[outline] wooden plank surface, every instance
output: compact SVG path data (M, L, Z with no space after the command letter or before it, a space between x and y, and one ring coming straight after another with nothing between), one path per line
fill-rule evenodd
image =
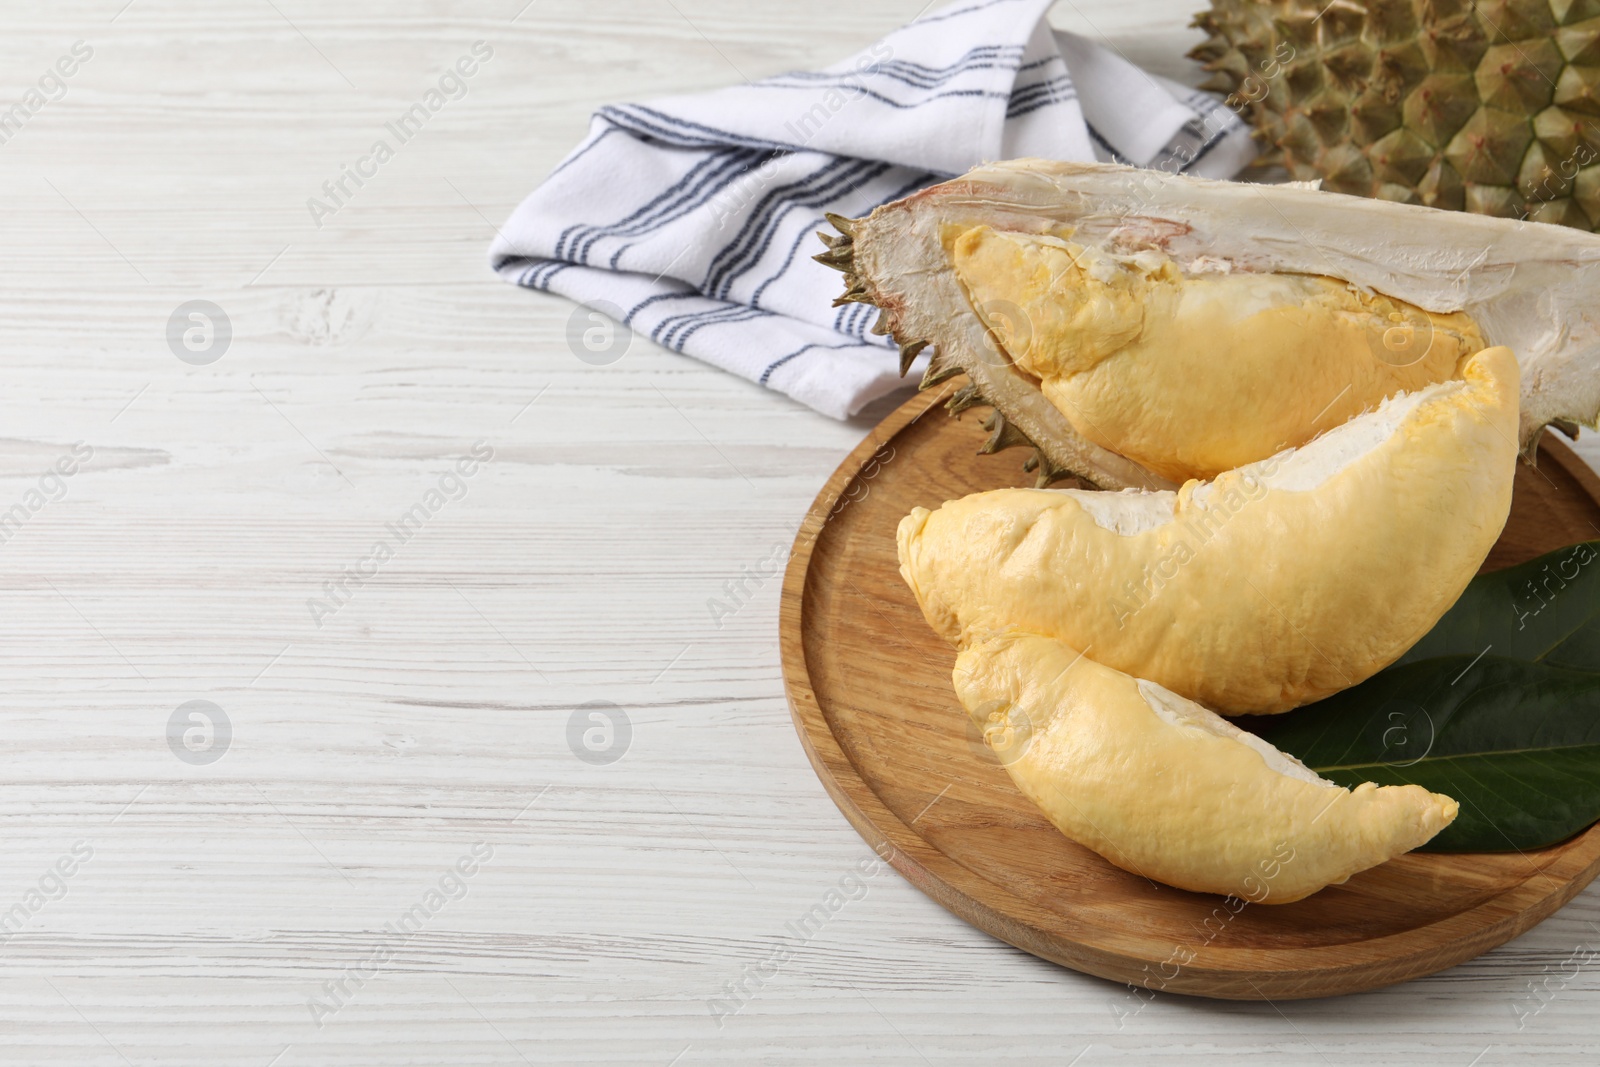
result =
M0 150L7 223L0 229L0 510L48 496L0 545L0 916L15 915L0 944L0 1045L8 1062L71 1065L1053 1063L1435 1063L1588 1062L1600 993L1600 899L1593 890L1525 937L1442 976L1343 1001L1223 1006L1141 995L1043 963L964 925L885 869L800 944L787 931L872 855L822 791L789 725L778 667L775 578L717 620L706 603L786 544L817 489L870 423L839 424L639 339L615 366L584 365L565 346L568 304L504 286L484 266L492 228L583 134L595 106L829 62L916 14L922 2L731 0L345 0L71 0L8 4L0 15L0 100L15 101L80 40L94 53ZM305 203L476 40L490 41L495 57L348 205L317 227ZM1052 18L1181 74L1188 2L1067 0ZM308 605L481 440L494 454L319 627ZM197 298L223 308L233 339L216 363L191 366L168 348L168 318ZM233 736L215 763L179 759L165 735L179 707L200 699L223 709ZM632 723L625 756L608 764L579 759L589 702L616 704ZM58 484L40 477L80 441L93 454Z

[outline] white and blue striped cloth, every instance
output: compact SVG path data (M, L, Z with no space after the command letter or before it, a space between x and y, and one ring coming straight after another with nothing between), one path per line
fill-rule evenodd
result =
M851 58L821 71L791 73L703 94L604 107L594 116L587 139L516 209L491 249L492 266L516 285L558 293L610 315L661 344L775 389L827 415L842 419L901 384L893 343L869 332L878 312L864 304L829 305L842 290L839 275L811 260L826 211L854 217L985 161L1023 156L1123 162L1228 178L1255 156L1246 125L1216 97L1155 77L1086 39L1051 30L1044 17L1053 0L959 0L900 28Z

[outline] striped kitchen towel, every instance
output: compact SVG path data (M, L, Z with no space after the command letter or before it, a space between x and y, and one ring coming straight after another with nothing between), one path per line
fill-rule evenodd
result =
M901 384L893 342L869 333L877 311L864 304L829 305L841 290L839 275L811 260L826 211L854 217L983 162L1022 156L1123 162L1228 178L1255 156L1247 126L1220 99L1146 73L1117 54L1080 37L1052 30L1044 18L1052 0L959 0L915 20L845 61L819 71L795 72L717 91L600 108L586 138L514 212L490 250L493 268L509 282L566 296L585 306L569 322L569 339L577 355L597 363L617 358L630 335L606 322L599 312L662 344L776 390L828 415L843 419Z

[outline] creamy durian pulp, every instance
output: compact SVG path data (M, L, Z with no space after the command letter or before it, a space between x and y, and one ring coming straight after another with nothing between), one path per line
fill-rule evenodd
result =
M1326 276L1230 270L1224 261L1191 263L1188 270L1152 247L1123 255L1053 235L1002 231L984 226L947 228L942 237L952 266L973 308L992 332L1002 357L1036 380L1043 395L1083 437L1174 481L1208 478L1310 440L1394 395L1453 377L1459 360L1486 347L1477 326L1466 313L1437 314Z
M1511 350L1495 346L1464 360L1461 377L1395 397L1303 446L1224 473L1211 482L1191 480L1174 492L998 489L948 501L934 511L915 507L897 529L901 570L931 626L959 648L996 632L1019 631L1057 638L1107 666L1143 678L1225 714L1277 713L1325 697L1375 675L1424 635L1458 597L1495 542L1510 511L1515 458L1519 366Z
M1460 377L1401 394L1308 443L1203 482L1191 479L1175 492L996 489L909 513L896 531L901 572L931 625L960 649L952 679L959 699L979 728L1005 727L1007 773L1060 831L1126 870L1179 887L1268 903L1293 902L1425 843L1456 817L1457 801L1414 785L1341 787L1215 714L1279 712L1360 682L1410 647L1454 601L1492 545L1510 509L1520 368L1511 350L1495 346L1464 359Z
M979 728L1002 721L1011 740L1003 764L1016 785L1064 834L1128 871L1191 891L1225 894L1256 903L1291 903L1422 844L1456 818L1457 801L1415 785L1380 786L1368 782L1350 791L1322 778L1286 753L1173 692L1098 663L1065 643L1029 633L993 634L961 651L951 675L958 697Z

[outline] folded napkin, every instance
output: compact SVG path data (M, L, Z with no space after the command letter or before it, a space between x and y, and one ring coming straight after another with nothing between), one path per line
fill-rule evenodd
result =
M491 264L502 277L520 286L556 292L608 315L660 343L781 392L827 415L842 419L901 384L893 342L869 333L877 311L858 302L831 308L842 287L837 273L811 261L826 211L853 217L990 160L1027 156L1121 162L1228 178L1255 156L1248 128L1219 98L1146 73L1123 58L1081 37L1052 30L1044 18L1053 0L959 0L902 27L847 60L819 71L791 73L706 93L604 107L593 118L588 136L514 212L491 248Z

